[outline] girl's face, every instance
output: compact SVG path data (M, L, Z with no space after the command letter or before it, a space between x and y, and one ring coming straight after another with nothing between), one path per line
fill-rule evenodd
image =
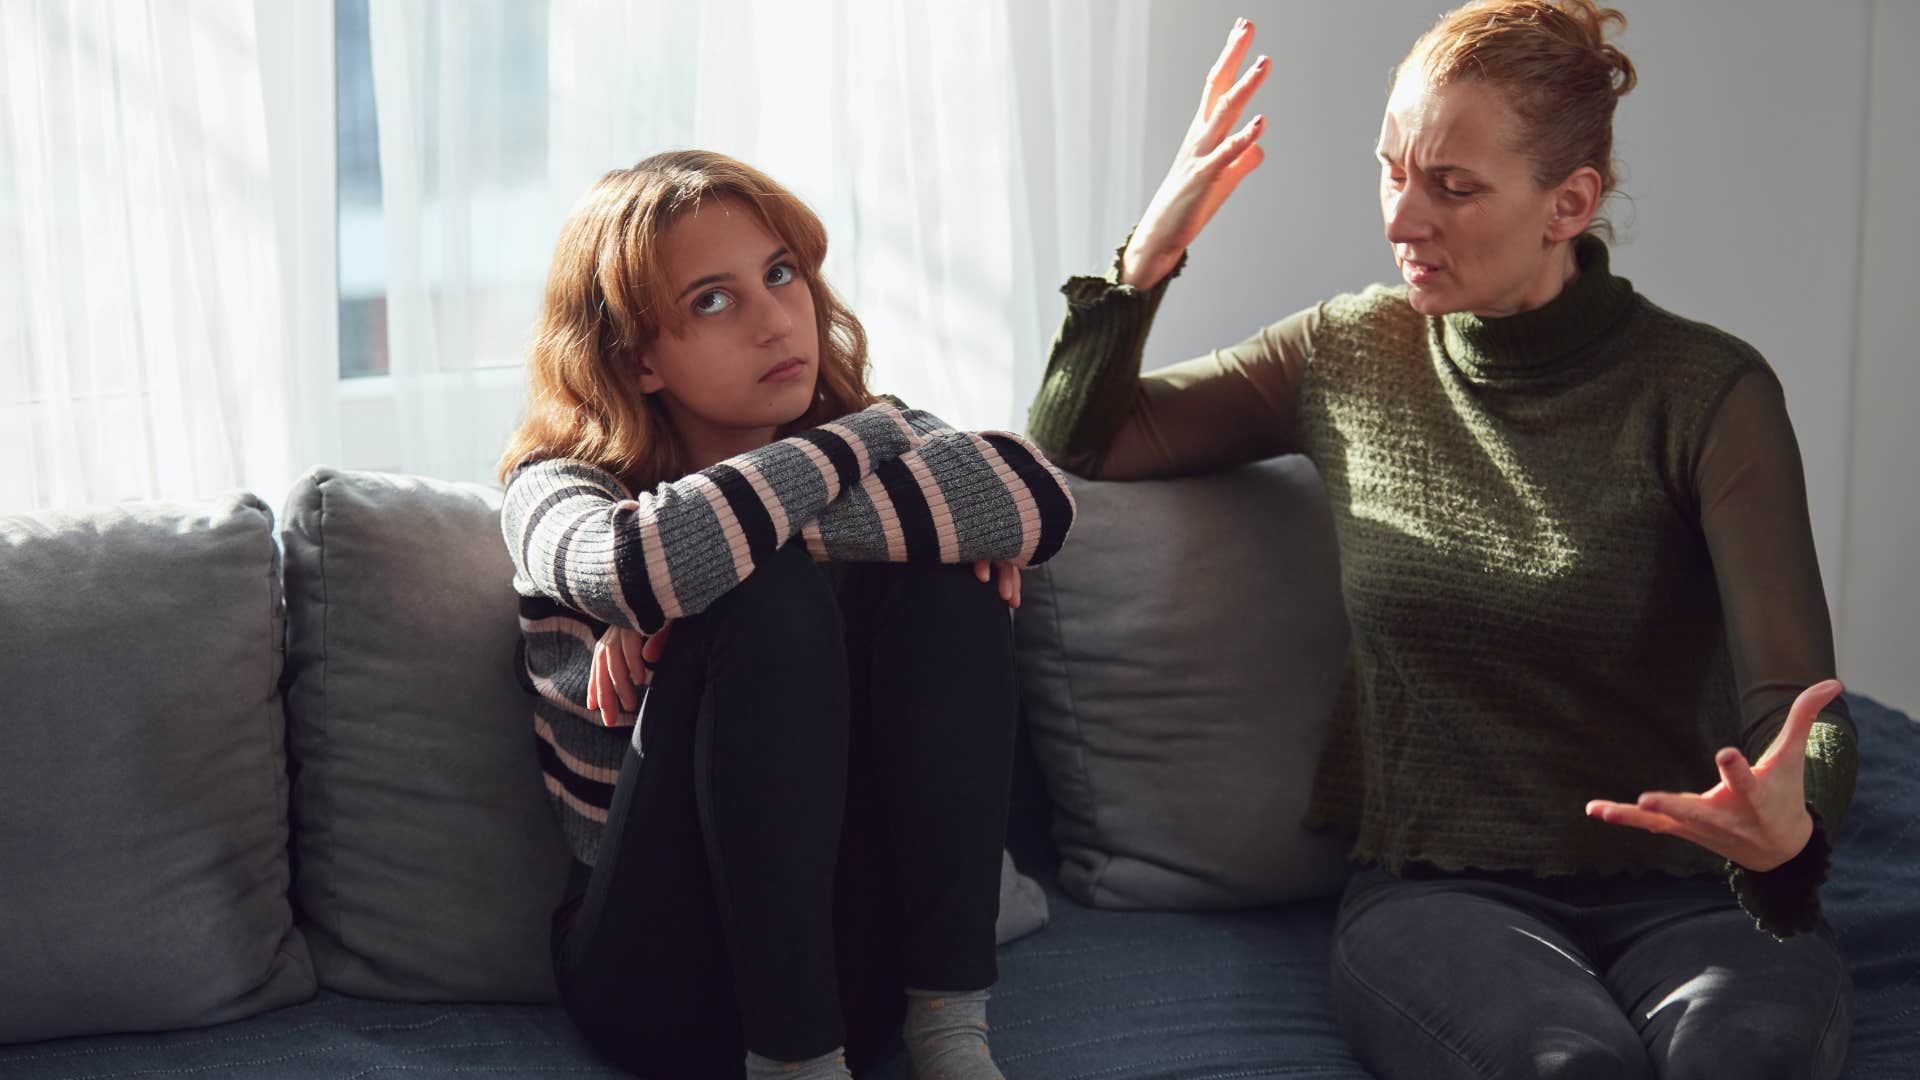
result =
M818 372L819 338L812 295L795 258L744 203L730 197L708 198L692 213L677 219L660 238L665 276L688 321L680 331L663 331L640 359L642 392L657 395L673 424L690 467L695 470L770 442L778 428L801 417L812 404Z
M1376 151L1381 167L1380 195L1385 231L1415 310L1430 315L1464 311L1484 316L1503 316L1538 308L1557 296L1574 269L1563 243L1583 231L1597 200L1599 177L1585 166L1560 184L1543 190L1534 182L1530 158L1513 147L1518 116L1499 93L1477 82L1456 82L1436 90L1413 72L1396 83L1387 106ZM1594 197L1579 214L1588 186Z

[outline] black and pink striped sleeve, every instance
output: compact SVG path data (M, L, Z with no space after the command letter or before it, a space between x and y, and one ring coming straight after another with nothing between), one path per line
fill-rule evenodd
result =
M960 563L989 558L1024 566L1041 564L1058 552L1073 524L1076 506L1063 474L1030 442L1012 433L993 431L973 433L947 429L923 413L907 413L917 430L930 433L921 445L878 468L801 529L813 557L822 560Z
M534 462L517 470L508 484L502 511L502 532L516 567L515 586L522 596L541 596L604 623L654 633L669 619L698 613L745 578L827 506L923 440L895 405L882 403L789 438L783 439L637 495L629 493L616 477L588 464L563 459Z

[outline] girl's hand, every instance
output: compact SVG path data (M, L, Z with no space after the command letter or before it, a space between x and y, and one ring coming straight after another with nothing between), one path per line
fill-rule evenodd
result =
M1645 792L1631 805L1596 799L1587 804L1586 813L1602 821L1680 837L1710 850L1751 871L1764 872L1776 868L1798 854L1810 839L1813 825L1803 797L1806 743L1817 713L1844 690L1838 680L1828 680L1807 688L1796 698L1783 727L1758 764L1751 767L1738 749L1722 748L1715 757L1722 783L1703 793Z
M1206 79L1199 108L1168 172L1136 228L1121 261L1120 283L1148 290L1165 277L1244 176L1260 165L1265 152L1255 143L1264 130L1264 116L1257 116L1237 131L1232 130L1249 98L1263 81L1271 67L1269 58L1261 55L1246 72L1235 79L1254 34L1252 23L1244 18L1236 23L1219 58Z
M1002 600L1012 609L1020 607L1021 593L1021 569L1007 562L980 560L972 564L975 578L984 584L989 582L990 577L997 579L996 588Z
M667 622L658 633L650 636L620 627L609 627L594 647L586 704L588 709L600 711L604 727L622 726L622 713L633 714L639 708L639 697L634 687L650 685L653 667L662 654L671 622Z

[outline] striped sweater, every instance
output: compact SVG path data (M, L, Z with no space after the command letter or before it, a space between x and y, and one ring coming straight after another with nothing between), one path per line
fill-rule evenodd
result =
M593 646L611 624L652 634L673 618L698 614L751 574L754 568L797 535L817 561L967 562L986 558L1033 566L1057 553L1072 524L1075 507L1063 477L1028 441L1005 432L970 433L953 430L929 414L887 401L735 457L643 493L632 492L615 476L579 460L553 459L522 464L509 478L502 514L503 535L515 564L521 635L516 664L522 683L535 697L534 723L547 789L574 857L593 864L635 715L610 730L585 706Z

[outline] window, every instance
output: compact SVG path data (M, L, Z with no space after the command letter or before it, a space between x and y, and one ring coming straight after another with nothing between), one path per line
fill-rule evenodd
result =
M401 83L377 89L368 0L335 0L340 378L349 380L391 372L388 310L390 236L399 236L440 333L443 348L466 342L472 356L422 356L425 367L515 367L540 297L554 216L545 199L548 116L548 7L544 0L484 0L424 6L418 55L400 58ZM410 157L398 174L405 190L387 215L380 126L388 116L419 137L386 148ZM461 50L458 59L443 66L443 49ZM458 292L458 308L447 310L447 296ZM449 336L444 322L457 321L459 331Z

